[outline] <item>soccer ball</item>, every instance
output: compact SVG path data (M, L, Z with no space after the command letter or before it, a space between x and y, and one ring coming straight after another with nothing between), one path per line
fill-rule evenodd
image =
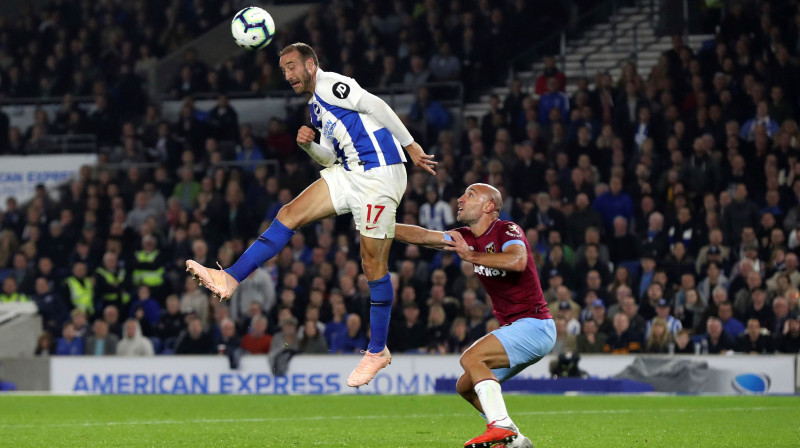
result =
M237 45L248 50L258 50L267 46L273 38L275 33L275 27L273 19L269 13L263 9L256 7L247 7L238 12L233 19L231 25L232 34Z

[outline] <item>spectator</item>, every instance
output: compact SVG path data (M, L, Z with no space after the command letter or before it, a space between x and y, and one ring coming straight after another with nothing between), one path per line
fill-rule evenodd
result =
M57 354L56 353L57 346L50 333L44 330L40 335L37 341L36 348L34 352L34 356L41 356L45 357Z
M436 304L429 307L427 328L426 331L426 346L429 353L447 353L447 344L449 336L450 325L446 318L445 309L440 305Z
M207 322L209 315L209 298L203 289L202 291L191 277L187 276L184 282L185 290L183 295L180 300L180 311L185 314L195 313L202 322Z
M762 127L770 139L779 131L779 124L772 119L769 114L769 107L767 101L759 101L757 105L756 116L745 122L740 131L739 137L747 141L752 142L754 141L757 127Z
M157 326L161 316L161 310L157 301L151 296L149 287L142 285L137 290L137 300L131 305L130 317L134 317L141 322L143 320L145 321L145 325L153 329ZM154 330L146 331L145 334L155 334Z
M330 345L331 353L357 353L362 350L366 350L367 340L361 328L361 319L358 314L352 313L347 315L347 319L346 324L347 330L344 334L340 334L338 338L334 339Z
M156 332L157 337L163 342L165 347L172 348L179 335L186 329L186 315L180 311L180 299L175 295L170 295L167 299L165 312L161 313L159 321L157 325Z
M270 353L271 349L274 345L273 337L268 334L267 331L268 323L266 318L262 316L255 316L250 323L250 331L243 337L241 346L243 350L253 354L265 354ZM280 348L283 346L275 346Z
M738 338L741 334L745 332L745 326L737 319L733 315L733 308L730 302L725 301L719 304L718 309L718 316L725 332L733 338Z
M709 354L724 354L733 349L733 343L729 335L725 332L719 319L715 317L711 317L707 319L706 329L706 333L704 336Z
M666 321L660 317L655 317L650 324L650 331L646 342L645 353L668 353L670 345L674 344L673 334L670 330Z
M451 124L451 118L449 113L442 105L439 101L430 98L430 94L427 87L420 87L417 91L416 100L412 105L407 117L408 120L417 131L425 135L427 142L435 141L435 137L443 130Z
M557 110L561 119L566 120L569 116L569 98L566 94L559 90L559 81L555 78L549 78L547 81L547 92L541 95L539 106L539 122L544 126L548 126L552 124L551 113L552 110Z
M675 354L694 354L694 349L691 343L691 336L690 338L691 331L687 329L683 329L676 334L675 341Z
M735 351L743 353L756 354L773 353L773 341L771 337L761 333L761 325L757 319L749 319L747 323L747 328L744 334L738 337L734 347Z
M558 70L555 57L551 55L544 56L544 66L543 73L537 77L534 90L535 94L541 96L545 94L549 91L549 85L550 79L555 79L556 90L564 93L566 86L566 77L564 73Z
M416 352L426 347L426 331L425 326L420 319L420 313L419 306L415 303L408 303L403 306L403 317L402 321L396 323L391 331L392 335L389 340L394 350L398 352Z
M556 341L554 346L550 353L556 354L567 353L577 353L578 350L577 339L574 334L570 334L567 328L567 320L560 317L555 319L556 327Z
M613 220L618 216L624 217L629 224L634 216L633 203L630 196L622 190L623 182L621 177L616 176L611 178L609 185L609 191L598 196L592 204L592 208L602 215L604 224L608 232L613 232Z
M302 353L309 354L321 354L328 353L328 346L315 321L307 320L303 325L302 333L300 337L299 349Z
M791 314L786 320L784 328L776 337L776 347L778 352L785 353L792 353L797 354L800 350L800 317L796 314Z
M13 276L8 276L3 282L3 289L1 294L0 292L0 302L4 303L15 302L26 302L30 301L27 295L22 293L18 292L17 285L17 279Z
M606 334L598 331L598 327L595 321L591 319L584 321L582 328L582 332L577 336L577 351L580 353L602 353L606 342Z
M642 335L630 329L628 316L624 313L618 313L614 318L613 324L614 328L608 335L606 343L603 349L605 353L620 354L636 353L642 351Z
M209 354L214 352L213 342L210 335L203 328L203 324L199 318L194 315L190 315L187 319L187 329L182 332L175 344L175 354L180 355L188 355L193 354L197 355L204 354Z
M119 340L116 335L109 333L109 328L107 323L101 319L96 319L93 325L93 335L87 336L85 347L83 353L87 355L102 356L108 356L115 355L117 351L117 344Z
M275 334L268 349L271 357L277 356L281 352L288 349L298 351L300 345L300 341L298 337L298 320L294 317L288 317L279 321L280 331Z
M55 354L62 356L78 356L84 354L84 343L83 339L77 336L74 325L68 322L64 326L62 332L62 337L58 339Z
M276 302L276 296L275 285L271 277L264 268L253 271L248 277L247 281L242 283L234 293L230 301L231 319L238 320L245 312L245 306L249 306L253 303L257 303L261 309L272 309Z
M426 202L420 206L419 217L419 222L420 226L433 230L443 231L450 228L455 222L450 204L440 199L436 190L429 187L426 193Z
M153 343L142 335L141 329L139 323L136 319L131 318L126 321L124 327L124 336L117 345L117 349L116 353L118 356L139 357L146 357L154 355Z
M227 355L229 359L230 367L234 369L238 368L242 350L241 347L241 340L236 333L236 327L232 319L226 318L220 322L220 334L215 344L217 353Z

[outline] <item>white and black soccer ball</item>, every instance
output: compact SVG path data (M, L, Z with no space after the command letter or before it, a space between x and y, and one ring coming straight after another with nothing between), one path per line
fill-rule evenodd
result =
M267 46L273 39L275 32L275 25L273 19L269 13L263 9L256 7L247 7L238 12L234 17L231 24L231 31L234 39L237 45L248 50L258 50Z

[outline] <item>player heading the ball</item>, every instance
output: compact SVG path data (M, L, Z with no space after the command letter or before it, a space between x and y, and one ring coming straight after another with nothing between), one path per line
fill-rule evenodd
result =
M298 130L296 142L315 160L326 168L321 171L321 178L314 182L292 201L283 206L267 231L265 231L229 269L209 269L192 260L186 261L187 269L197 281L222 300L229 299L240 282L262 264L276 255L288 242L297 228L333 215L352 214L360 236L362 267L369 283L371 297L370 318L371 339L361 361L348 378L347 385L354 387L365 385L374 378L376 373L390 363L391 355L385 347L394 292L388 272L389 249L395 234L396 211L407 184L404 148L415 165L433 174L436 163L416 142L391 108L381 99L363 89L354 79L320 69L316 52L308 45L303 43L293 43L280 51L280 67L286 80L295 92L307 96L312 123L321 133L320 144L314 142L315 132L305 125Z

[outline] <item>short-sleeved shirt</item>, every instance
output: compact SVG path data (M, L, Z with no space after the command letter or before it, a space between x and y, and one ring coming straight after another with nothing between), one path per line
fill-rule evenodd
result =
M338 159L348 171L362 172L376 167L402 163L406 161L403 150L399 142L389 131L368 114L358 112L357 104L366 91L353 79L342 75L317 69L315 91L309 102L310 117L313 125L321 132L321 145L334 150Z
M521 245L525 247L528 259L525 269L521 272L512 272L474 264L474 271L492 301L494 315L503 326L522 318L552 319L543 294L540 282L529 245L519 226L510 221L497 220L481 235L476 237L468 227L454 229L462 235L466 242L474 251L489 253L503 253L512 245Z

